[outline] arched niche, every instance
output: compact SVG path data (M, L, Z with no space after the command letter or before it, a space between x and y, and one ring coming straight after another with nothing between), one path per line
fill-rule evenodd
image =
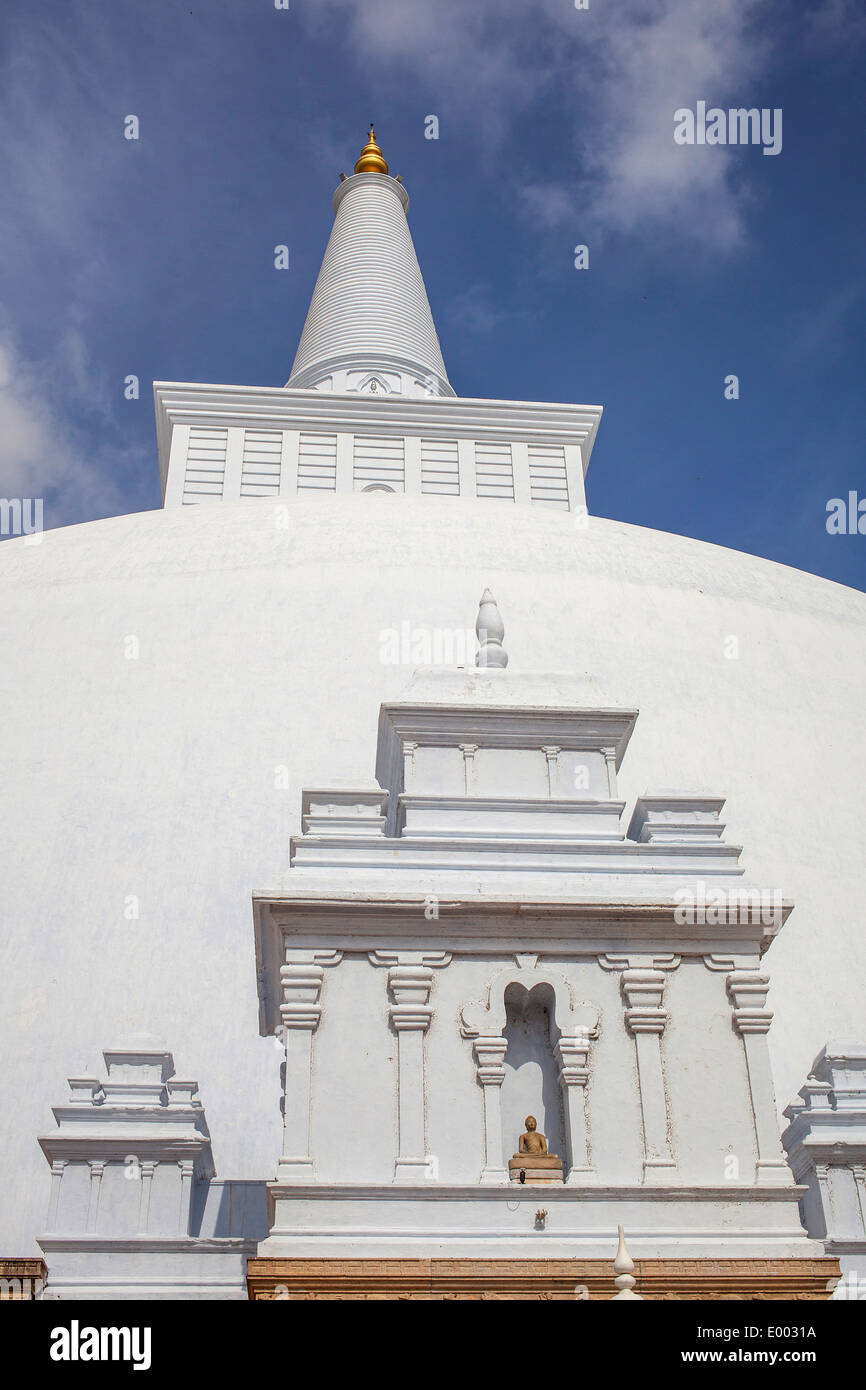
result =
M505 1022L503 1034L508 1046L503 1061L505 1073L501 1094L501 1109L503 1154L507 1157L516 1152L519 1135L524 1131L526 1115L534 1114L540 1131L546 1135L549 1152L565 1156L563 1101L555 1050L560 1035L555 1019L555 996L549 983L541 982L529 989L522 983L513 981L504 990Z
M560 973L534 963L503 970L491 982L486 999L465 1005L461 1017L462 1036L472 1039L484 1109L485 1161L480 1180L485 1183L508 1182L505 1155L514 1151L510 1133L519 1119L521 1134L526 1113L534 1113L554 1149L557 1114L563 1139L561 1153L568 1170L567 1182L576 1183L591 1172L587 1142L585 1099L590 1044L598 1030L599 1010L593 1005L575 1001L569 984ZM521 1106L524 1084L528 1092L534 1077L543 1099L517 1117L511 1111ZM506 1090L508 1137L503 1134L503 1090L510 1072L517 1074ZM551 1097L551 1079L554 1075L561 1096L559 1112ZM524 1081L518 1077L523 1066L537 1062L537 1071L528 1070ZM537 1110L545 1110L544 1125ZM552 1134L544 1128L552 1123Z

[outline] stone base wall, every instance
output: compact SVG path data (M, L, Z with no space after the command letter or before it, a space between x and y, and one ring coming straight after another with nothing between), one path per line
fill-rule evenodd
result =
M615 1295L612 1259L490 1259L250 1259L247 1264L247 1283L250 1300L437 1300L608 1300ZM635 1259L636 1292L648 1299L701 1300L827 1300L841 1273L837 1259L820 1257L791 1259Z
M0 1258L0 1301L30 1301L40 1297L45 1283L46 1275L46 1266L41 1258Z

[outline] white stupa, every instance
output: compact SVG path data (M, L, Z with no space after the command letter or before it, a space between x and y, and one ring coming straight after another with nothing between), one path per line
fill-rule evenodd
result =
M824 1298L843 1264L851 1286L866 1252L862 984L866 960L860 904L866 596L821 579L701 542L587 516L584 485L601 407L460 398L449 382L405 216L408 200L373 136L335 197L335 223L287 387L154 384L164 507L0 546L5 825L0 847L4 913L2 1256L58 1297L268 1297L320 1292L574 1294L610 1297L617 1227L626 1229L640 1296L779 1292ZM512 1164L528 1114L562 1166ZM780 1113L813 1068L786 1133L792 1168L780 1143Z

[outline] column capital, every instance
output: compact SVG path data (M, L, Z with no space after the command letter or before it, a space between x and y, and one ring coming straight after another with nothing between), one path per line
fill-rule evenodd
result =
M726 989L731 1002L735 1027L741 1035L751 1033L765 1033L769 1030L774 1012L764 1007L769 989L770 980L768 974L751 970L735 970L727 976Z
M390 968L388 972L388 988L395 1005L406 1005L415 1004L423 1006L427 1004L433 983L433 972L431 968L420 965L398 965Z
M588 1057L591 1037L597 1036L597 1029L592 1034L588 1033L583 1037L561 1037L554 1047L554 1056L559 1068L560 1083L564 1086L576 1086L585 1087L589 1078Z
M625 1016L627 1025L633 1034L642 1033L662 1034L669 1015L661 1005L666 981L663 970L642 968L630 968L623 971L621 978L621 990L627 1005Z
M343 953L337 950L309 951L286 950L287 962L280 967L280 980L283 998L279 1011L283 1029L305 1029L313 1031L317 1028L321 1015L320 997L325 968L339 964Z
M388 976L388 988L393 1002L390 1011L391 1024L396 1031L413 1030L427 1031L433 1016L433 1008L428 1005L433 982L433 965L421 962L390 965ZM435 965L439 968L448 962L443 958L436 958Z
M492 1085L501 1086L505 1077L504 1059L508 1045L507 1039L500 1036L480 1036L474 1040L473 1049L477 1065L477 1077L482 1086Z

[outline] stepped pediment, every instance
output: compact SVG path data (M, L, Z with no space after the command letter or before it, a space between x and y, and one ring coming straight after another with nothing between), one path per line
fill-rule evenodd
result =
M503 672L437 671L417 677L406 700L381 706L375 763L377 786L310 790L303 794L301 835L292 840L291 859L295 867L391 867L510 871L578 870L584 873L739 873L739 847L723 842L722 798L701 792L658 793L638 798L627 827L616 778L638 717L637 710L544 703L542 692L562 689L562 678L506 676Z

